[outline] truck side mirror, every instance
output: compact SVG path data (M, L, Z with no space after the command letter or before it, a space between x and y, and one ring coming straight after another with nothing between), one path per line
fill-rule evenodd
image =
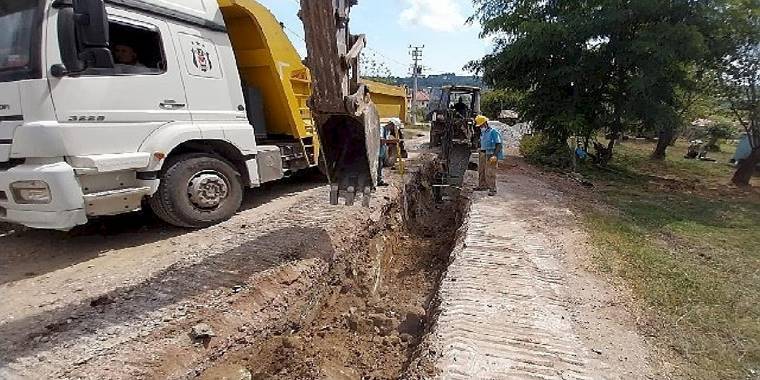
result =
M53 7L58 9L58 36L59 48L62 60L62 64L56 64L51 69L51 74L56 77L62 77L72 73L82 72L85 68L84 63L78 58L78 47L76 35L75 14L71 0L58 0L53 3Z
M62 63L55 65L51 68L51 75L58 77L79 73L89 68L114 68L113 58L109 49L109 29L107 15L105 11L105 6L102 0L57 0L53 3L53 7L59 10L58 17L58 37Z
M73 0L73 6L76 29L76 33L79 46L79 58L85 62L86 67L91 68L113 68L114 64L113 57L109 48L110 40L108 18L103 0Z

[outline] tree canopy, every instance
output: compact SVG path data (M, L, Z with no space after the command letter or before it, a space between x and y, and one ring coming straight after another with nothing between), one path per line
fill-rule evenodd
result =
M517 110L522 99L522 95L517 92L501 89L503 90L488 91L484 92L481 101L481 107L482 113L491 118L494 119L498 118L502 110Z
M684 124L685 112L693 101L693 94L708 67L715 64L725 45L714 30L720 26L717 0L552 0L539 2L526 0L474 0L478 12L473 18L483 25L482 35L494 37L496 41L494 51L479 61L471 63L470 67L483 73L485 83L497 89L510 88L526 94L520 108L524 117L534 122L534 127L553 139L564 140L573 135L590 137L603 130L611 139L610 148L623 131L644 129L659 131L664 141Z

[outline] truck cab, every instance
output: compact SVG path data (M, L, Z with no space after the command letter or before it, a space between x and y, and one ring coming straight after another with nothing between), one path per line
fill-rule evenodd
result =
M254 0L5 0L0 7L0 110L0 220L36 228L67 230L87 222L90 218L133 211L147 204L165 221L181 227L204 227L230 218L242 204L243 189L279 179L293 172L317 165L319 147L306 102L310 94L310 74L272 14Z

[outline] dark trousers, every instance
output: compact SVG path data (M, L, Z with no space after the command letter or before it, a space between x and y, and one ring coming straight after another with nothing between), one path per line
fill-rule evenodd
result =
M377 175L378 183L383 182L383 171L385 159L385 157L380 157L378 161Z

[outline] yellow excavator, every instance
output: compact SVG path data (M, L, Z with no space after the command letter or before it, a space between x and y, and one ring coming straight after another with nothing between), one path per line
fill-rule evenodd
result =
M245 87L259 89L266 129L262 138L280 136L299 140L307 161L303 163L312 166L321 164L331 183L330 202L337 205L342 197L351 206L360 195L364 205L368 206L376 181L379 151L380 115L373 100L375 96L383 101L384 116L405 117L406 106L405 91L396 87L360 80L359 56L366 43L366 37L351 35L349 27L349 13L356 1L336 0L302 0L299 15L304 25L308 55L305 65L280 24L267 8L253 0L217 0L225 21ZM253 115L254 120L262 115Z

